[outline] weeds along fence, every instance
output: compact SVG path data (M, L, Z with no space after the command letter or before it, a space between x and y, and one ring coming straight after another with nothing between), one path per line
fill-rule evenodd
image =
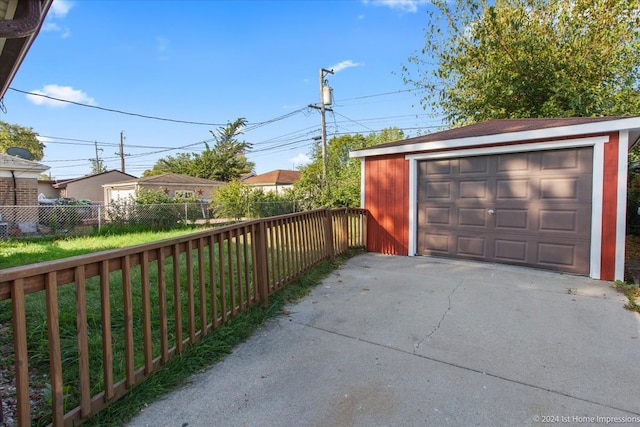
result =
M10 314L0 335L1 388L7 425L78 425L123 396L174 357L235 316L258 304L268 305L269 296L322 260L366 244L366 211L358 209L337 209L312 211L253 220L187 235L179 238L26 266L0 270L0 313Z
M200 224L213 223L218 220L222 222L239 218L259 218L297 212L295 202L279 201L275 202L247 203L240 206L213 205L205 202L193 203L136 204L132 203L102 205L76 204L50 204L34 206L0 206L0 239L8 239L23 236L69 235L82 235L110 226L139 226L151 228L169 228L181 224Z

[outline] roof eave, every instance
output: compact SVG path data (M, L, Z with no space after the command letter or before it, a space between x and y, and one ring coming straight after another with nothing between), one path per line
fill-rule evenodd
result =
M349 157L354 158L398 154L402 154L419 151L430 151L444 149L460 148L470 146L491 145L516 141L541 140L539 139L566 137L598 133L604 133L625 130L640 129L640 117L631 117L617 120L603 121L556 127L479 136L454 139L449 139L379 148L374 147L350 152Z
M3 62L10 64L7 71L2 75L0 75L0 100L4 96L30 48L35 40L40 30L53 1L54 0L36 0L41 3L39 23L36 28L26 36L18 37L12 40L18 39L20 44L16 54L3 58ZM5 43L10 38L4 37ZM3 54L0 51L0 56Z

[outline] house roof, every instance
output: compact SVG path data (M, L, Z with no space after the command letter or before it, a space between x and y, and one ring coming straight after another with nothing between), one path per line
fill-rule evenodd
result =
M123 181L115 183L102 185L105 187L125 186L135 184L166 185L186 184L206 186L219 186L224 184L223 182L184 175L172 173L165 173L165 174L143 177L132 180Z
M4 96L28 51L38 34L53 0L0 0L0 99Z
M517 119L497 119L398 141L382 144L372 147L351 151L350 157L361 157L412 152L459 146L464 146L505 143L516 141L537 140L549 138L559 138L624 130L630 130L630 139L634 144L640 136L640 117L576 117L572 118L539 118Z
M0 153L0 170L19 171L43 172L49 169L49 167L39 163L14 156Z
M110 174L114 173L122 175L123 180L127 178L137 179L134 175L127 174L115 169L96 174L92 174L72 179L62 180L58 181L53 184L54 188L61 189L66 188L67 184L76 182L96 177L103 175Z
M262 184L283 185L292 184L296 182L300 179L300 172L293 170L282 170L278 169L273 171L267 172L259 175L253 176L243 180L244 183L251 184Z

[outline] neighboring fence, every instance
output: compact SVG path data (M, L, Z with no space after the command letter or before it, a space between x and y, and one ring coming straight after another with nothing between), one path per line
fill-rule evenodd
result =
M8 239L19 236L56 235L62 234L69 235L86 234L110 225L123 226L141 226L155 228L163 228L172 227L178 224L189 224L213 222L219 219L220 215L234 209L223 206L206 203L185 203L145 204L127 203L125 204L94 205L66 204L50 204L34 206L0 206L0 239ZM258 218L297 212L295 202L262 202L242 206L237 216L245 218ZM237 218L222 218L222 220L234 220Z
M78 425L127 393L178 354L235 316L257 304L268 306L268 297L320 261L345 252L350 248L366 246L366 211L358 208L312 211L244 222L184 236L179 238L49 262L0 270L0 309L12 310L13 353L0 355L5 360L12 355L15 363L14 377L3 380L15 386L15 422L20 426L30 426L37 415L30 398L34 371L48 371L48 401L44 420L56 426ZM48 350L38 357L36 347L47 336Z

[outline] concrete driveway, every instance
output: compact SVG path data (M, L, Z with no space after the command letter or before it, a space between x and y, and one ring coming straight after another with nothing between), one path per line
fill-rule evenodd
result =
M640 424L640 316L623 308L626 298L611 288L611 283L576 276L508 266L421 257L396 257L365 253L354 258L332 274L307 297L287 309L289 313L269 322L223 361L162 400L148 407L129 424L135 426L518 426L554 424L573 425Z

